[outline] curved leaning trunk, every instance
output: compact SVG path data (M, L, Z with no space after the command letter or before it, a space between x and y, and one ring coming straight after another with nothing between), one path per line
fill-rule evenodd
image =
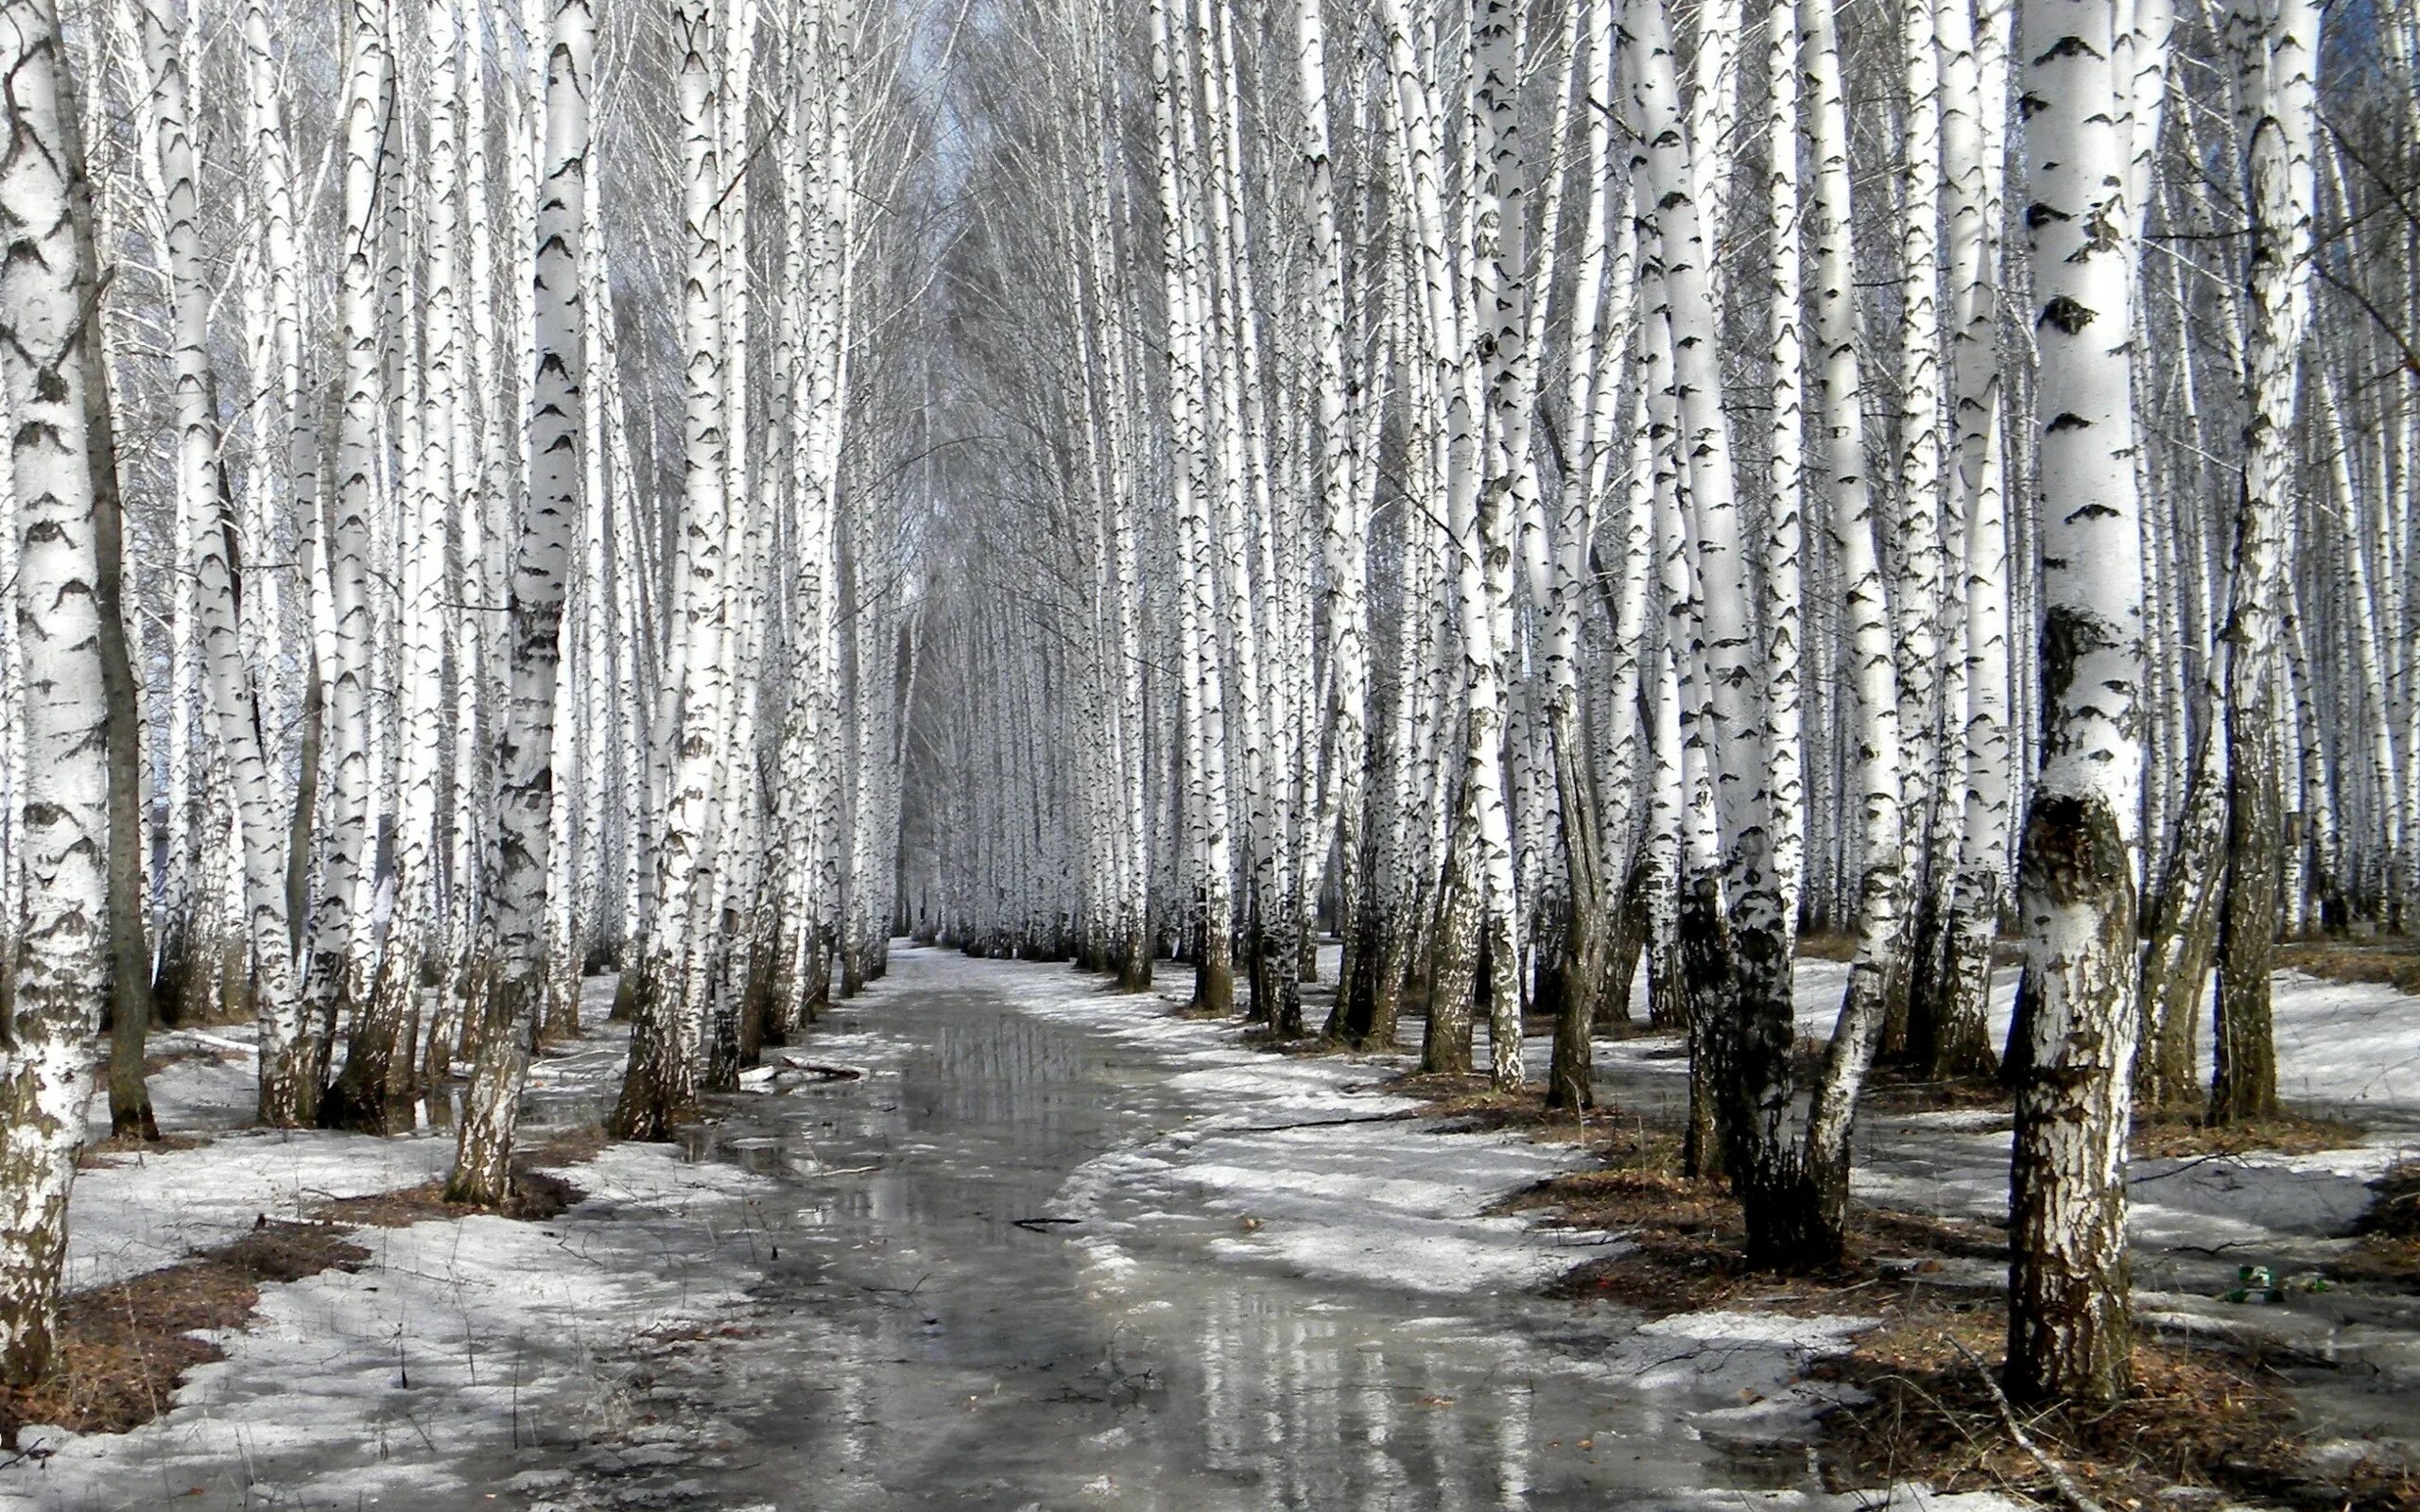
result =
M1950 519L1963 524L1963 585L1953 600L1962 619L1962 662L1945 667L1963 684L1964 717L1945 719L1943 772L1963 771L1960 788L1945 783L1937 831L1955 842L1935 848L1933 867L1955 871L1928 901L1942 915L1935 938L1923 942L1939 973L1927 999L1915 1005L1920 1073L1939 1079L1990 1074L1996 1067L1989 1028L1990 950L1996 934L2007 867L2015 752L2010 738L2009 568L2003 397L1998 334L2011 0L1938 0L1935 31L1940 54L1946 267L1952 298Z
M1701 572L1689 654L1699 662L1697 735L1694 746L1713 792L1716 846L1693 853L1682 899L1682 968L1691 986L1692 1036L1714 1092L1725 1163L1747 1202L1752 1234L1757 1222L1757 1194L1787 1176L1783 1125L1790 1097L1791 968L1781 883L1776 868L1769 696L1754 662L1748 615L1752 594L1728 422L1720 404L1721 378L1717 358L1717 308L1708 263L1713 250L1695 194L1689 145L1682 125L1672 44L1661 0L1637 0L1626 11L1631 106L1641 145L1634 148L1634 171L1651 187L1662 272L1649 322L1668 330L1675 442L1685 472L1691 541Z
M2148 901L2138 1007L2141 1050L2134 1072L2133 1095L2143 1107L2157 1108L2183 1108L2198 1099L2198 1048L2204 1007L2219 949L2221 920L2226 891L2229 767L2235 747L2227 732L2234 716L2223 693L2230 678L2216 665L2233 658L2223 644L2213 660L2205 727L2196 748L2182 812L2159 888Z

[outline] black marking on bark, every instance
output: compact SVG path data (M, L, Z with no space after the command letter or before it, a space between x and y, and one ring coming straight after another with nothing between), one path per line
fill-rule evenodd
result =
M2103 56L2081 37L2073 34L2062 36L2033 60L2035 66L2059 59L2078 57L2098 59Z
M2097 318L2096 312L2063 293L2054 297L2045 304L2038 323L2053 324L2069 336L2075 335Z

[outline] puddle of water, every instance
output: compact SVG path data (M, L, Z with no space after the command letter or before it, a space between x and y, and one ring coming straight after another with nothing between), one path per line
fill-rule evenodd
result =
M1192 1109L1165 1067L1102 1037L1029 1018L977 990L894 991L869 1021L893 1048L895 1074L730 1101L692 1145L697 1159L735 1162L776 1184L756 1199L772 1247L742 1340L717 1340L659 1367L652 1403L686 1452L643 1472L593 1457L585 1501L605 1505L1060 1508L1100 1505L1186 1512L1253 1508L1555 1508L1648 1503L1674 1486L1803 1485L1805 1457L1717 1449L1684 1423L1685 1393L1641 1393L1608 1377L1599 1366L1610 1334L1576 1320L1568 1305L1494 1297L1446 1298L1295 1277L1209 1252L1233 1218L1156 1224L1115 1271L1089 1260L1084 1238L1119 1210L1060 1224L1063 1187L1087 1160L1182 1124Z

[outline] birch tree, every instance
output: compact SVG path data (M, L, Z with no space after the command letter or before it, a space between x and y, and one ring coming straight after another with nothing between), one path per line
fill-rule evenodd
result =
M460 1125L448 1200L501 1207L510 1196L510 1160L528 1047L549 970L541 920L550 881L551 808L556 786L556 714L568 556L583 523L585 333L583 305L590 136L588 94L593 74L594 15L586 0L555 0L547 33L544 137L533 268L536 353L530 433L531 495L514 553L510 618L510 678L497 815L501 862L491 904L499 959L488 980L477 1056Z
M2026 824L2017 907L2025 922L2029 1043L2015 1099L2008 1384L2018 1399L2112 1399L2130 1380L2124 1173L2131 1076L2138 1028L2134 942L2138 894L2142 568L2131 375L2131 210L2126 198L2132 112L2116 7L2099 0L2025 0L2021 12L2031 202L2024 216L2032 253L2043 599L2044 753Z
M93 1077L88 1049L110 987L109 858L112 848L104 643L123 636L101 602L102 528L115 528L109 402L96 321L97 279L90 196L64 42L50 0L14 0L0 11L0 80L5 80L7 143L0 170L0 378L8 398L17 576L12 609L22 672L25 769L18 775L19 915L13 921L8 1045L0 1053L0 1116L8 1134L0 1185L9 1221L0 1229L0 1382L25 1385L42 1377L52 1355L69 1193Z
M2210 1108L2213 1123L2256 1120L2277 1112L2276 1072L2270 1003L2272 948L2282 909L2284 742L2278 725L2284 558L2297 381L2308 316L2315 172L2312 160L2318 49L2316 9L2301 0L2244 1L2230 17L2238 57L2238 110L2248 146L2246 203L2251 211L2252 247L2247 277L2245 464L2235 552L2227 662L2228 825L2224 911L2220 921L2217 1054Z

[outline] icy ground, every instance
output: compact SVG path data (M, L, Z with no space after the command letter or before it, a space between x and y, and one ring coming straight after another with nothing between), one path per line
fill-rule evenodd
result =
M122 1436L30 1432L0 1474L0 1508L186 1507L1065 1507L1826 1506L1788 1441L1819 1399L1794 1379L1811 1353L1841 1347L1841 1322L1699 1313L1643 1326L1621 1309L1541 1302L1534 1286L1619 1238L1541 1229L1483 1210L1574 1159L1509 1136L1442 1134L1375 1088L1395 1067L1381 1059L1274 1057L1241 1047L1233 1027L1182 1020L1060 969L902 949L890 973L796 1054L866 1068L862 1081L763 1076L686 1146L618 1146L565 1173L589 1197L545 1224L478 1218L356 1232L372 1263L263 1290L261 1311L152 1424ZM2134 1173L2145 1311L2170 1326L2245 1331L2364 1367L2359 1386L2313 1384L2306 1397L2356 1437L2375 1427L2411 1436L2420 1323L2400 1301L2337 1292L2256 1311L2211 1300L2246 1260L2290 1269L2325 1257L2377 1171L2420 1143L2420 1005L2389 989L2280 978L2278 1028L2286 1091L2307 1108L2348 1109L2374 1130L2365 1148L2311 1158L2142 1162ZM442 1128L394 1140L242 1130L252 1085L241 1032L155 1039L155 1052L191 1051L153 1081L165 1127L219 1131L212 1143L86 1171L74 1195L71 1285L134 1274L334 1197L410 1186L443 1171L453 1142ZM2005 1205L2006 1131L1988 1114L1868 1117L1858 1192L1892 1203L1994 1218ZM595 1117L619 1071L619 1038L597 983L591 1037L534 1069L530 1116L549 1124ZM1678 1094L1682 1066L1668 1040L1601 1042L1604 1091L1629 1107ZM1799 978L1807 1031L1827 1030L1842 969L1806 961Z

